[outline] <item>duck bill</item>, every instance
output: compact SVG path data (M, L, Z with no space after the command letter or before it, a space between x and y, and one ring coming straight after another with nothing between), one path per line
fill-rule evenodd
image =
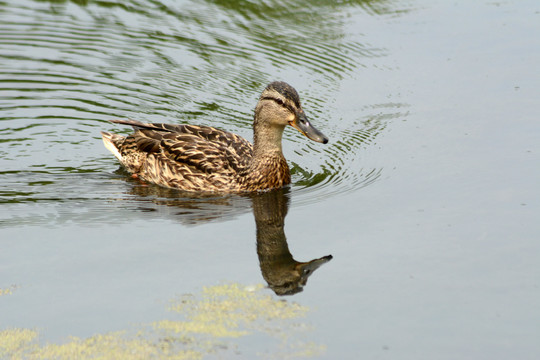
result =
M297 271L301 274L301 281L303 285L306 285L308 277L312 275L314 271L326 263L330 261L333 257L332 255L328 255L323 257L309 261L310 262L297 263L296 267Z
M332 255L328 255L326 256L312 260L306 263L304 263L302 268L305 270L309 270L309 272L313 272L319 268L319 267L328 262L334 257Z
M301 133L310 139L314 141L326 144L328 142L328 138L321 132L317 129L311 125L304 113L299 113L293 121L288 123Z

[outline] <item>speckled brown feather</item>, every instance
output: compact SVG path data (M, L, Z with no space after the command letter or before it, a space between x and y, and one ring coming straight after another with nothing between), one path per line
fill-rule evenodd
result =
M115 120L114 122L134 126L137 130L127 137L103 132L104 141L112 143L121 155L120 162L130 172L136 174L142 179L162 186L192 191L208 191L231 192L252 191L280 187L290 183L290 177L288 165L282 155L268 156L253 164L253 146L245 139L237 135L208 126L153 124L147 124L134 121Z

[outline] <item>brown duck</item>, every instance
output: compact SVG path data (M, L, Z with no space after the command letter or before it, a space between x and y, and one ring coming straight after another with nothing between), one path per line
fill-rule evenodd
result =
M254 137L253 145L243 138L232 133L207 126L146 123L130 120L111 120L115 123L133 126L135 131L127 137L102 131L103 140L106 148L113 153L127 170L141 179L161 186L199 192L243 192L279 188L291 182L289 168L282 152L282 134L286 125L290 125L312 140L323 143L328 143L328 138L310 124L301 106L299 96L293 87L284 82L272 82L263 91L256 106L253 125Z

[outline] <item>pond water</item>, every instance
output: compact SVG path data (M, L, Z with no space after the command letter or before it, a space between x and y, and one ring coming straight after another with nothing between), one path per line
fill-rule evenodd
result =
M0 358L219 358L434 359L537 359L540 355L540 99L540 4L536 1L313 1L134 1L83 1L3 0L0 9ZM285 80L298 90L309 119L331 139L327 145L313 143L291 128L285 130L283 147L294 177L291 187L262 194L196 197L132 180L102 144L99 131L128 132L108 119L211 125L251 138L252 111L263 88L272 80Z

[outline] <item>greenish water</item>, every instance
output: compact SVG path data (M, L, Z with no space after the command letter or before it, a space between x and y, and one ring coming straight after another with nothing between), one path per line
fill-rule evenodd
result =
M540 62L540 5L533 1L490 2L404 1L286 1L22 1L0 1L0 332L0 346L16 339L26 345L18 349L8 348L0 357L68 358L69 349L120 357L263 358L537 359L540 354L540 268L540 166L540 85L536 71ZM106 120L130 118L143 121L211 125L251 138L252 112L261 90L272 80L286 80L298 90L309 119L331 139L328 145L313 143L290 128L284 134L284 153L292 168L293 184L287 189L262 195L198 198L131 180L102 145L99 131L128 131Z

